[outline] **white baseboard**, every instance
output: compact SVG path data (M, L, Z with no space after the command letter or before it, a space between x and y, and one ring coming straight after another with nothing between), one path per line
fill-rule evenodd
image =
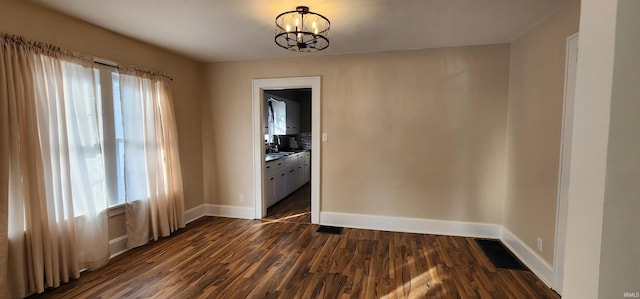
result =
M552 287L552 284L554 276L553 267L550 265L525 243L509 230L503 227L502 230L501 240L521 261L549 287Z
M447 221L415 218L397 217L357 214L330 212L321 212L320 217L320 221L321 225L342 226L356 228L390 231L429 234L457 236L471 237L494 238L496 239L500 237L501 225L492 224L469 222Z
M110 258L116 257L117 256L127 251L128 251L127 244L128 239L127 235L123 235L123 236L118 237L109 241L109 246Z
M320 223L323 225L340 226L365 229L443 235L496 239L500 239L520 260L548 286L550 287L553 280L553 269L549 264L515 235L501 225L469 222L448 221L427 219L381 216L331 212L321 212Z
M244 207L223 205L207 204L203 204L188 210L185 213L185 220L187 224L198 219L205 216L214 216L234 218L249 219L255 219L254 208Z
M377 230L455 236L482 238L499 239L534 273L550 288L553 280L553 268L541 257L514 234L499 224L437 220L428 219L357 214L333 212L320 212L320 224L325 225ZM254 219L254 212L252 208L244 207L208 204L203 204L185 212L185 218L188 223L205 216L215 216L248 219Z
M254 208L233 206L208 204L207 204L203 204L185 211L185 221L187 224L205 216L214 216L247 219L254 219ZM124 235L109 241L109 246L110 258L117 256L129 250L127 247L127 242L128 240L127 235Z
M196 220L202 217L206 216L205 213L205 205L203 204L198 206L197 206L186 211L185 212L185 221L187 224Z

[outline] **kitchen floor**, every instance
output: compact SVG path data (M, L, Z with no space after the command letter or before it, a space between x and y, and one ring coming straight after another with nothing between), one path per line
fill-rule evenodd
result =
M263 220L270 221L291 222L298 223L311 223L311 212L310 205L311 203L310 184L308 183L297 190L274 205L268 208L267 212L267 216L263 218Z

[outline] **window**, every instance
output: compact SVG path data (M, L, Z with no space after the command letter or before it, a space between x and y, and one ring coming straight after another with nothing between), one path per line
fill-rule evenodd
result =
M273 123L268 124L273 126L273 135L286 135L286 104L284 101L280 101L273 98L269 98L268 101L272 108L273 114Z
M116 67L96 63L94 66L94 73L99 115L100 133L102 138L106 185L106 191L110 207L125 203L126 192L125 187L124 162L124 134L122 118L122 105L120 94L119 73Z

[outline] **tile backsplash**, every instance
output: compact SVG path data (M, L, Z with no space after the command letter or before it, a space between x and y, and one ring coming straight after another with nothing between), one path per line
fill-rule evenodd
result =
M300 133L297 137L298 146L300 149L311 150L312 142L312 136L310 132L306 132L304 133Z
M307 133L301 133L297 135L279 135L280 145L280 150L289 150L292 145L290 138L295 138L297 145L296 149L312 150L312 136L310 132ZM269 142L265 142L265 146L272 143ZM266 141L269 138L265 138Z

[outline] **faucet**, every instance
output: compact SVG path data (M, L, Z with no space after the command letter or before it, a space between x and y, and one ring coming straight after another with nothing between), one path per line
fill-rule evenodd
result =
M278 151L278 145L274 143L267 143L269 142L265 143L265 150L267 154L270 153L277 153Z

